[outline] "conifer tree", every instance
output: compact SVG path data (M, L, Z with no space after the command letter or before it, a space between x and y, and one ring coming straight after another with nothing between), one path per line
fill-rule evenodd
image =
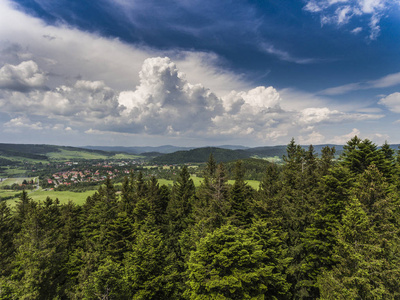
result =
M123 277L123 272L124 270L120 263L113 261L111 258L107 257L98 267L96 271L92 272L85 282L83 286L82 297L84 299L116 299L126 300L131 299L128 295L128 288L125 284Z
M321 158L318 163L318 169L319 177L321 178L326 175L327 175L330 168L333 167L333 162L335 155L336 151L335 147L333 147L325 146L321 151Z
M1 201L0 204L0 264L1 268L0 269L0 277L5 276L9 276L11 269L11 263L13 260L15 248L13 242L15 234L15 227L13 223L13 219L12 217L11 210L5 201Z
M346 209L343 220L336 233L337 244L334 249L335 253L335 258L338 262L331 271L327 271L319 278L318 282L321 293L321 299L395 299L399 297L399 290L398 285L394 286L390 284L394 278L398 278L399 272L397 266L391 266L382 254L383 250L380 245L379 236L376 234L374 226L362 206L358 199L354 198Z
M355 136L343 147L344 151L342 155L342 164L347 167L355 174L359 174L363 172L370 165L375 165L382 173L385 169L384 153L380 150L377 147L373 142L367 139L362 140ZM390 174L385 174L386 176Z
M339 165L331 169L330 173L321 180L320 205L313 215L313 222L306 229L302 237L304 256L301 261L297 283L294 287L297 289L296 294L306 297L319 298L319 289L316 283L317 277L321 274L323 270L330 269L337 262L333 256L333 250L336 244L335 232L340 224L346 207L349 202L352 185L351 175L347 168Z
M191 254L188 266L189 272L188 289L185 293L188 299L279 299L285 294L288 288L284 275L279 271L282 266L278 266L274 263L282 263L279 247L275 247L279 242L272 232L238 228L231 225L225 225L200 240L195 251Z
M301 173L303 160L304 152L300 145L296 144L293 137L290 142L286 148L287 155L282 156L285 163L283 171L283 185L286 191L290 192L292 190L297 188L299 183L298 177Z
M28 193L24 190L23 190L19 198L19 201L17 201L16 208L16 215L18 224L22 224L22 223L32 207L33 203L32 205L31 199L28 195Z
M13 283L15 296L19 299L46 299L56 297L58 292L62 297L62 288L66 275L64 267L68 257L59 236L60 222L58 204L48 198L45 202L44 206L37 205L31 208L25 218L20 231L15 239L16 251L12 278L16 281Z
M127 252L124 262L125 269L124 272L124 280L129 288L129 299L147 300L148 299L176 299L172 296L173 290L174 282L168 280L168 268L167 251L166 246L163 240L163 235L150 223L143 226L138 233L136 240L132 247L131 251Z
M161 225L165 220L165 216L169 200L170 193L168 188L164 185L160 187L157 179L153 176L148 183L148 193L147 197L154 212L154 216L157 224Z
M229 198L229 189L227 183L227 179L224 164L220 162L217 166L215 173L215 177L212 183L212 195L210 205L210 220L212 225L214 229L218 228L225 223L231 209Z
M282 189L282 184L280 178L279 170L277 165L272 163L267 165L266 171L264 176L260 184L259 190L256 195L253 209L254 211L254 215L260 218L266 219L274 228L281 228L284 208L282 207L283 203L282 198L278 196L279 193Z
M128 215L132 213L133 209L135 208L136 200L137 200L135 196L134 190L134 186L132 184L132 178L134 178L134 175L132 171L130 174L130 178L126 176L124 178L122 185L120 203L120 210L123 211L127 212Z
M236 162L235 169L235 175L234 177L235 181L230 191L231 212L230 210L232 223L233 223L239 226L246 226L251 224L251 220L252 216L251 208L253 199L253 194L254 192L250 186L248 186L244 180L245 171L242 164L240 160Z
M147 185L144 179L143 175L144 174L140 171L136 180L135 185L135 191L137 199L140 199L146 197L147 193Z
M170 269L169 276L173 282L174 298L179 300L185 288L184 284L185 280L185 251L182 252L180 237L183 235L187 236L187 231L193 223L194 219L192 214L193 202L197 200L195 194L195 187L186 166L184 166L181 171L173 187L170 201L169 201L167 209L167 219L168 223L166 232L167 234L166 244L168 251L168 255L167 259L170 263Z
M192 204L194 200L193 198L195 195L195 187L193 181L190 177L190 175L186 166L184 166L181 171L173 187L171 198L168 204L167 210L168 218L172 224L175 232L180 232L187 227L188 223L190 223L192 219L191 213L192 211Z

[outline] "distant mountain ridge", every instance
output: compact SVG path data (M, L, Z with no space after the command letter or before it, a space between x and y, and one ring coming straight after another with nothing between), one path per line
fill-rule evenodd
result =
M110 158L117 154L116 152L104 151L100 150L86 149L76 147L66 146L61 146L41 144L12 144L0 143L0 158L5 159L14 159L21 160L25 159L40 160L47 160L51 158L51 156L58 153L62 156L68 152L70 157L74 158L74 155L70 153L76 153L76 158L84 159L85 155L90 155L91 159L110 157Z
M188 151L193 149L202 148L207 148L205 147L184 147L168 145L164 145L160 146L134 146L130 147L120 146L83 146L82 148L86 149L106 151L119 152L123 152L127 153L138 154L149 153L149 152L165 154L173 153L179 151ZM238 145L222 145L220 146L214 146L211 148L217 148L233 150L242 150L249 149L249 147Z

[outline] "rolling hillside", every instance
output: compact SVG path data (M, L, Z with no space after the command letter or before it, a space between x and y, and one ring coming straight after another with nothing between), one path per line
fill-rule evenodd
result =
M120 158L124 157L132 159L137 158L138 156L126 154L121 155L121 153L87 149L65 146L46 145L26 144L8 144L0 143L0 163L3 165L9 165L17 161L37 161L60 160L64 160L75 159L79 160L90 159L95 159Z

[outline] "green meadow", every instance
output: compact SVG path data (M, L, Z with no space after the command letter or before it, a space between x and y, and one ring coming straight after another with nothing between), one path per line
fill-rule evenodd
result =
M94 152L89 152L77 150L69 150L60 148L60 152L50 152L46 154L49 159L56 160L72 160L76 159L80 160L103 159L103 160L112 159L134 159L141 158L142 156L126 154L122 153L115 154L114 156L109 156Z
M64 204L69 202L73 202L78 205L83 205L85 202L87 197L92 195L96 192L93 190L82 192L58 191L52 191L40 190L38 191L28 191L28 196L33 200L38 202L40 201L42 202L48 197L52 198L54 201L57 197L60 202L60 204ZM0 191L0 197L10 196L19 193L18 191ZM6 200L8 204L12 207L15 205L19 198L12 198L14 199Z
M18 178L8 178L0 182L0 187L3 186L9 185L10 186L15 183L18 184L22 184L25 179L28 182L32 180L36 183L36 177L20 177Z

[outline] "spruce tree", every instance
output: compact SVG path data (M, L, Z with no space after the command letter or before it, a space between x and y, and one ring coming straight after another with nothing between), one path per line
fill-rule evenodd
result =
M201 239L198 243L195 251L191 254L188 266L189 276L187 283L189 289L185 292L187 299L276 299L283 298L288 288L285 277L280 271L285 264L279 246L280 242L272 232L265 231L260 228L250 229L242 229L228 224Z
M382 255L383 251L379 238L375 230L375 227L366 213L358 199L354 198L347 207L341 224L336 232L336 236L337 244L334 250L334 256L338 263L332 270L323 273L319 278L318 282L321 293L321 299L395 299L399 297L399 290L398 285L393 286L393 278L398 278L399 274L398 267L389 265L386 257Z
M129 299L145 300L150 299L171 299L174 291L173 290L174 283L172 282L175 278L173 276L171 281L167 279L169 274L167 256L168 254L163 235L150 223L143 226L138 233L136 240L129 252L127 252L124 261L124 280L129 289Z
M344 151L342 155L341 162L344 166L348 167L353 174L361 174L365 170L372 164L376 166L382 173L385 169L385 162L384 153L371 141L367 139L362 140L355 136L343 147ZM390 176L390 174L383 174L386 176Z
M251 224L252 213L251 208L254 195L254 190L244 181L244 177L245 171L243 167L242 161L238 160L235 165L235 175L234 177L235 181L230 191L230 199L231 207L230 216L232 223L238 226L247 226Z
M1 268L0 269L0 277L5 276L9 276L11 269L11 264L13 260L15 249L13 240L15 235L15 227L12 216L10 207L6 203L5 201L1 201L0 204L0 264Z

